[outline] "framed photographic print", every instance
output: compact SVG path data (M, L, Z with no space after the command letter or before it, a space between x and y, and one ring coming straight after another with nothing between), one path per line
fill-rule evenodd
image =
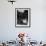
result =
M31 24L30 22L31 20L31 16L30 12L31 14L31 9L29 8L15 8L15 26L18 27L30 27L30 23Z

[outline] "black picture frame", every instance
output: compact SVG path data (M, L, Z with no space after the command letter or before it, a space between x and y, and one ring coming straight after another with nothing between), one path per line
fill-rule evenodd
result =
M25 28L26 27L31 27L31 8L15 8L15 27Z

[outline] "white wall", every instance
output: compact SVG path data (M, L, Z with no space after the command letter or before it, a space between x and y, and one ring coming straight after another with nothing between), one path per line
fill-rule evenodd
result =
M0 40L12 40L10 39L15 40L15 38L16 38L18 33L20 32L24 32L29 33L31 34L31 38L34 40L40 41L41 40L46 40L46 35L45 37L46 33L46 15L45 11L46 11L44 7L43 6L45 5L43 0L17 0L17 2L13 4L13 5L6 0L0 0ZM16 28L15 25L15 8L31 8L31 27L29 28Z

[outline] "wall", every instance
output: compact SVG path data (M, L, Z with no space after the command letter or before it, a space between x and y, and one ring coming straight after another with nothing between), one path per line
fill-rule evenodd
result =
M39 41L42 40L46 40L46 35L45 37L46 33L46 20L45 22L46 18L46 15L45 10L46 12L45 7L45 5L43 0L17 0L17 2L16 2L12 5L11 3L6 0L0 0L0 41L5 40L5 41L8 40L15 40L17 36L17 35L19 32L23 32L30 33L31 37L31 39ZM15 8L31 8L31 27L29 28L16 28L15 25Z

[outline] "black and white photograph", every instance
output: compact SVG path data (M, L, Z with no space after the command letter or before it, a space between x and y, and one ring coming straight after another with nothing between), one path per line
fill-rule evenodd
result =
M18 27L30 27L30 20L31 22L30 18L31 14L30 16L30 8L16 8L15 11L15 26Z

